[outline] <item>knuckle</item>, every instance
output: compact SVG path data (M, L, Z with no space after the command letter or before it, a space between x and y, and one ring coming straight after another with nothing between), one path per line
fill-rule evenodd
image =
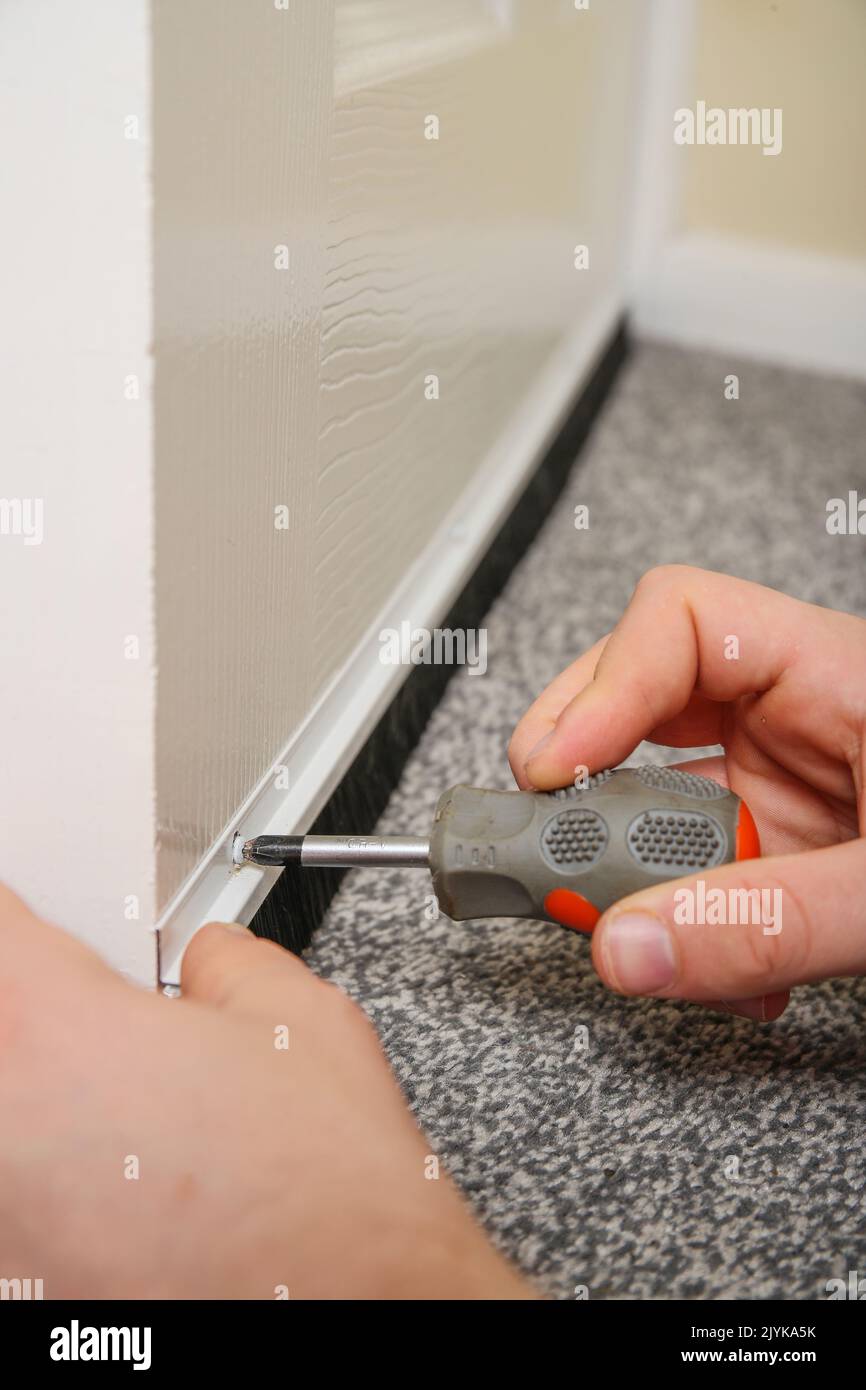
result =
M777 978L781 974L787 948L781 941L782 933L772 936L763 934L761 927L746 924L741 930L739 937L739 948L736 963L736 975L738 983L746 995L759 995L764 992L769 982Z
M783 914L782 930L775 939L780 943L784 940L784 946L780 945L781 957L790 979L806 978L816 958L817 939L815 922L810 909L800 894L784 879L777 877L772 885L780 889ZM785 933L785 923L791 920L792 929Z
M764 991L768 984L805 978L813 955L814 934L811 920L801 901L785 881L777 877L763 879L758 892L779 892L782 913L778 931L766 931L762 922L747 923L739 930L736 966L738 982L749 993L757 995ZM756 890L756 884L742 881L730 886L736 891L747 892Z
M692 567L680 564L671 563L652 567L641 576L635 587L635 593L647 593L655 595L661 592L668 592L673 589L679 590L685 587L687 581L692 572Z

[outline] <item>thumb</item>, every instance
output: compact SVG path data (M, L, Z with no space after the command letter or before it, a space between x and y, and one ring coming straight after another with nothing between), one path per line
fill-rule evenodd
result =
M592 935L593 962L605 983L619 993L707 1001L719 999L732 1002L783 992L795 985L831 977L866 973L866 916L860 894L866 863L866 841L858 839L804 854L752 860L726 866L697 878L685 878L624 898L602 916Z
M234 1012L259 1015L293 1002L302 1005L309 994L315 997L328 988L304 963L274 942L254 936L252 932L238 924L209 923L198 930L185 951L182 965L181 988L185 998Z

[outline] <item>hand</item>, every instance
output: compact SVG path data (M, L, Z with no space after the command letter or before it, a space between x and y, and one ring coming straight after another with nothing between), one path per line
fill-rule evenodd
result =
M636 893L607 910L593 932L593 962L606 984L622 993L701 1000L753 1018L771 1019L783 1012L791 986L828 977L866 973L864 733L866 714L866 621L810 605L748 582L687 567L667 566L644 575L617 627L553 681L517 725L508 753L519 786L549 789L569 784L582 764L591 772L620 763L642 739L679 747L721 743L726 756L684 765L730 786L746 801L757 823L764 857L701 874L707 889L781 889L782 931L766 934L760 925L684 925L675 921L675 890L696 884L694 877Z
M364 1013L336 988L319 980L296 958L240 928L210 925L197 934L186 953L181 1000L169 1000L128 986L82 944L32 915L14 894L0 887L0 1277L43 1278L45 1298L276 1298L341 1298L532 1297L531 1291L488 1243L448 1178L425 1179L430 1146L416 1127Z

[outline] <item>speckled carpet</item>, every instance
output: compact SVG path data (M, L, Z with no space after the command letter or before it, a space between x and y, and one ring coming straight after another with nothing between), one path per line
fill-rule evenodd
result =
M559 1298L596 1298L809 1299L826 1297L825 1282L866 1268L866 979L800 989L780 1022L762 1026L675 1003L623 1000L608 993L593 973L586 940L553 927L514 920L459 924L425 918L430 882L421 872L365 870L348 875L306 957L316 971L342 985L371 1016L418 1120L492 1236L542 1290ZM827 498L866 491L866 387L644 343L627 364L554 512L488 617L488 674L453 679L376 830L426 834L439 792L457 781L512 787L504 750L513 725L533 698L560 669L616 622L640 573L661 562L686 562L751 578L808 600L866 614L866 539L826 534ZM740 376L740 400L724 400L724 377ZM574 530L574 506L589 506L590 530ZM672 761L683 754L643 748L645 760Z

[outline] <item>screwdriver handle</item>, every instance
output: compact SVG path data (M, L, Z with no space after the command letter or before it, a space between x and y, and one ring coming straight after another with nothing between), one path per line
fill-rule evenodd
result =
M527 917L591 932L601 913L615 901L640 889L736 860L759 857L760 845L753 818L743 800L714 781L676 768L645 767L602 771L587 779L587 784L550 793L506 792L459 785L444 793L437 805L430 842L430 865L436 897L443 911L454 920L487 917Z

